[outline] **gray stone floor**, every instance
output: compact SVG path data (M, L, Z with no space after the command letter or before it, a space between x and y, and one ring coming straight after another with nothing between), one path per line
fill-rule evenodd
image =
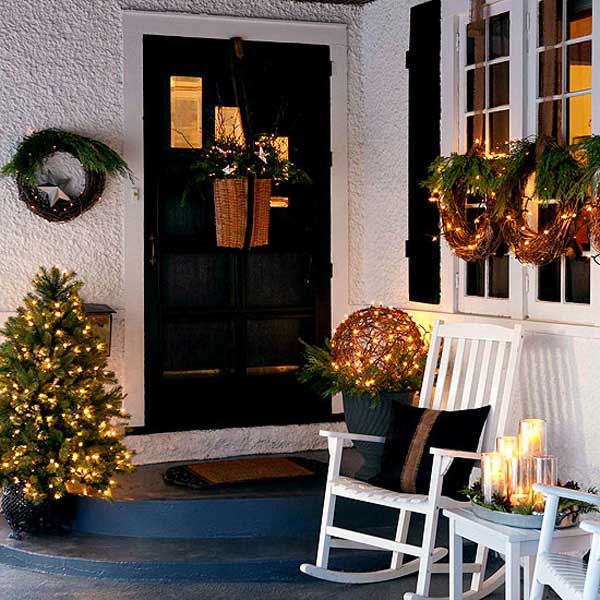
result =
M403 591L413 590L417 580L413 577L404 580L368 586L349 586L308 580L291 583L240 584L164 583L145 583L121 581L112 581L36 573L0 565L0 599L5 600L155 600L227 600L238 599L251 600L255 599L266 600L284 599L321 600L343 599L348 600L401 600ZM432 593L442 595L448 579L439 576L435 577ZM502 588L490 596L490 600L499 600L505 596ZM548 600L557 598L553 594L547 593Z

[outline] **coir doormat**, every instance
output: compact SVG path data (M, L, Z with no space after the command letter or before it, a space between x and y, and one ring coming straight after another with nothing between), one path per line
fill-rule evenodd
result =
M326 472L326 465L318 461L292 457L274 457L270 456L244 459L234 459L218 460L170 467L163 476L165 483L196 489L203 489L213 486L224 486L247 483L254 483L278 480L291 480L321 476Z

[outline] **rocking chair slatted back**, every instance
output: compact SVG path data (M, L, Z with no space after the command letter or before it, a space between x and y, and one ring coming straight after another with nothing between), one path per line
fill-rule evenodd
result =
M487 324L446 324L436 320L433 330L418 406L442 410L461 410L491 405L491 411L488 419L484 441L484 448L491 447L496 436L504 433L512 389L522 342L522 327L517 326L513 329Z

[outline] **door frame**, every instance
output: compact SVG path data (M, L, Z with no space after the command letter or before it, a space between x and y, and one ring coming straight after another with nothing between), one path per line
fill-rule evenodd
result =
M347 75L347 28L345 24L307 22L137 11L123 11L124 137L123 154L134 176L134 183L124 199L124 304L125 313L124 385L127 395L125 406L131 417L130 426L141 427L145 425L144 264L144 192L143 119L143 36L148 35L224 39L239 37L249 41L303 43L329 46L332 63L331 90L331 143L332 159L331 182L331 258L333 265L333 275L331 283L331 324L340 322L349 309L348 179L347 104L348 98Z

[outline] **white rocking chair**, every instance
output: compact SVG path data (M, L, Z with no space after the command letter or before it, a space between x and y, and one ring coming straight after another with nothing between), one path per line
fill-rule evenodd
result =
M529 600L542 600L545 586L549 586L564 600L598 600L600 596L599 590L600 580L600 521L583 521L579 527L593 534L593 538L588 565L578 558L567 555L551 553L551 548L557 512L560 498L600 505L600 497L579 491L569 490L554 486L535 485L534 489L547 497L545 510L531 592Z
M480 454L440 449L431 449L434 459L428 495L400 493L379 488L364 482L340 475L343 446L346 440L385 443L384 437L322 431L321 435L327 438L330 457L316 564L304 564L299 568L303 573L332 582L362 584L386 581L419 572L416 593L405 593L405 600L415 600L428 597L432 573L448 573L448 564L435 564L447 554L447 548L434 548L440 509L464 504L442 496L443 478L455 458L480 459ZM521 327L509 328L487 324L446 324L438 320L434 326L418 406L442 410L455 410L491 406L483 438L484 448L493 448L496 436L504 433L522 342ZM399 518L394 541L334 526L334 515L337 496L398 509ZM331 570L328 565L331 548L391 551L390 568L372 572L347 572ZM488 549L479 545L474 563L465 565L464 572L473 573L470 591L464 595L471 600L482 598L503 584L504 567L485 579ZM410 518L412 512L426 515L421 547L406 542ZM403 554L417 558L403 563Z

